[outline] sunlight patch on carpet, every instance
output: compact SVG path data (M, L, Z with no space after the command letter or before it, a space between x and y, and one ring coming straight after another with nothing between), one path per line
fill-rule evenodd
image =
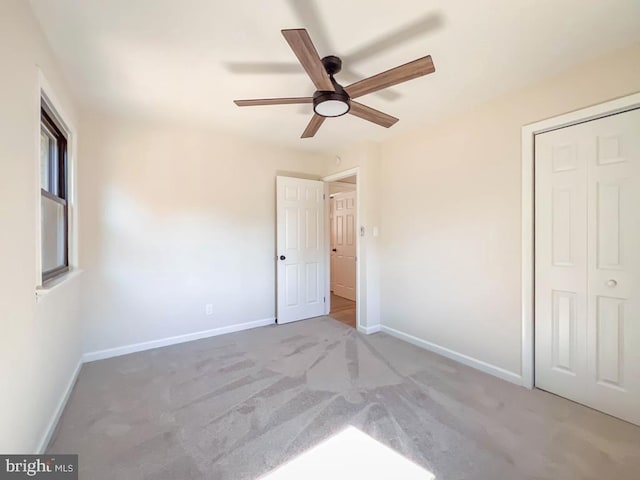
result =
M391 479L414 480L432 480L436 477L430 472L419 466L393 450L354 427L350 426L344 430L315 446L304 453L261 478L261 480L319 480L323 479L334 480L366 478L368 480L387 480Z

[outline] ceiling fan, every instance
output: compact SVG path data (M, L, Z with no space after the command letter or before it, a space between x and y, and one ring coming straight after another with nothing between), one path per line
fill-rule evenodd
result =
M399 119L355 101L353 99L381 90L406 81L433 73L435 69L431 56L427 56L359 81L345 87L339 85L333 76L341 70L342 62L338 56L328 56L321 59L310 37L305 29L286 29L281 31L301 64L314 84L317 90L312 97L302 97L238 100L233 101L238 106L279 105L288 104L313 104L314 115L300 138L309 138L314 136L326 118L341 116L348 113L388 128L395 124Z

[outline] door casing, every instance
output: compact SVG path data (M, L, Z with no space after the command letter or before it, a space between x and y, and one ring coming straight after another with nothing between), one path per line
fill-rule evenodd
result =
M361 324L361 310L363 307L361 299L360 251L361 245L361 214L360 210L361 202L361 195L359 166L321 178L325 185L325 221L326 246L330 245L329 206L329 183L341 180L348 177L356 176L356 219L357 223L356 240L356 327L360 332L365 330ZM326 275L325 287L327 302L326 300L325 314L328 315L331 309L330 296L330 275ZM330 253L329 248L325 248L325 271L330 272Z
M535 135L584 122L635 109L640 107L640 92L610 101L541 121L526 125L522 127L522 167L521 190L522 194L521 231L522 310L521 314L522 328L522 370L521 377L522 385L530 389L535 387L534 362L534 322L535 318L534 309L534 254L534 209L535 205L534 192L534 176L535 156L534 145Z

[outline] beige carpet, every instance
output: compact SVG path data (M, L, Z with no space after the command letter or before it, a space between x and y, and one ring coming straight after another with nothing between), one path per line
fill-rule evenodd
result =
M598 479L633 480L640 478L640 428L544 392L524 389L427 352L381 333L367 337L330 318L320 318L291 324L261 328L125 356L84 365L49 451L53 453L79 453L80 479L122 479L185 480L190 479L255 480L351 425L435 474L438 480Z

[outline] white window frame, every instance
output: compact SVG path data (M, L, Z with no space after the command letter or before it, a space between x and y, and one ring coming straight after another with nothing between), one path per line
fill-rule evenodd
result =
M34 118L35 132L34 137L36 145L35 152L35 185L34 192L36 213L35 217L36 247L35 257L36 277L36 299L48 293L58 286L80 273L78 261L78 243L77 186L77 131L54 90L42 71L38 68L38 77ZM68 249L69 271L43 284L42 260L41 195L40 135L41 123L41 107L43 103L67 138L67 169Z

